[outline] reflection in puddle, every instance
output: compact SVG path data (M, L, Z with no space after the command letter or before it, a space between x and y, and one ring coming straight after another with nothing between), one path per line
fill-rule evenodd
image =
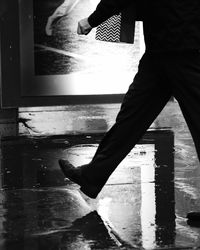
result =
M1 236L0 241L0 249L4 250L21 249L29 250L50 249L99 249L132 249L136 246L140 248L150 249L180 246L191 246L192 242L199 242L199 228L191 228L181 216L175 217L174 170L174 134L170 131L150 131L142 139L123 161L112 175L96 200L91 200L83 196L78 190L78 186L65 180L57 165L57 158L66 157L77 166L89 162L96 150L99 137L94 135L82 137L77 136L64 138L68 143L59 148L59 139L55 148L49 141L45 143L33 141L25 144L6 144L2 146L1 174L2 172L1 185L5 188L0 190L0 214L1 218L0 223ZM182 211L188 211L184 207ZM181 205L177 203L176 208Z

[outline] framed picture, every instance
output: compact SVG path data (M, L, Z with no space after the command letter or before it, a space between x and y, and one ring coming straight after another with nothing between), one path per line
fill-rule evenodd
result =
M136 72L140 55L139 50L139 29L136 25L136 38L134 44L97 41L95 38L96 29L93 29L87 36L83 35L78 35L76 31L78 21L90 15L97 5L100 0L47 0L43 1L37 0L7 0L7 12L2 19L1 46L2 55L1 59L2 65L2 102L3 106L30 106L53 105L59 105L83 103L119 102L128 88Z

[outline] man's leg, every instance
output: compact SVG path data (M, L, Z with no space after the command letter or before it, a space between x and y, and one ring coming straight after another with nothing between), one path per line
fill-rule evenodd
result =
M174 60L171 66L172 71L171 74L171 80L173 87L174 95L178 102L182 111L184 117L191 133L196 149L197 155L200 160L200 54L198 51L189 53L186 53ZM196 212L190 212L186 215L189 221L199 223L200 221L200 210Z
M138 72L135 77L133 82L130 86L128 91L125 96L119 113L116 119L116 122L110 130L106 134L102 140L91 162L88 164L75 168L66 160L59 160L59 163L66 177L73 181L81 186L81 190L87 195L92 198L96 198L96 197L108 179L111 174L119 164L136 144L146 131L171 97L171 88L167 81L163 71L161 60L163 57L156 54L145 54L140 62Z
M170 80L173 86L173 93L179 104L194 141L199 160L200 158L200 100L200 52L196 51L190 53L188 52L179 56L178 56L170 61L174 61L170 67L172 71L168 74L172 76Z
M100 186L104 185L111 174L118 165L135 145L149 127L171 97L171 90L163 75L162 68L157 60L157 56L155 54L154 56L146 54L140 61L139 70L134 80L125 96L119 113L116 119L116 123L114 125L106 134L99 146L92 160L89 164L82 166L82 172L85 178L90 182Z

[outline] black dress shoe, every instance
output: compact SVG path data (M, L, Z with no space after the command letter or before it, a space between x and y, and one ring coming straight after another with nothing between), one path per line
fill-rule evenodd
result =
M89 197L95 199L102 188L102 186L95 185L88 182L83 176L81 172L81 167L75 167L67 160L60 159L59 162L59 164L66 178L72 181L80 186L80 190Z

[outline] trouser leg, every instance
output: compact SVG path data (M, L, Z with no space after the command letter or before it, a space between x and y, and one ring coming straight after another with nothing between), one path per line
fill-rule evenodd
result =
M94 182L100 185L104 185L108 178L118 165L125 157L135 145L149 127L171 97L171 90L166 83L156 59L148 55L144 55L140 62L138 73L136 75L133 82L130 86L128 91L125 96L115 123L102 140L91 162L83 167L85 176L92 182Z
M199 160L200 158L200 54L197 50L196 52L192 52L187 54L183 56L178 60L174 60L173 65L174 63L173 70L171 73L172 80L171 80L174 87L174 95L178 102L182 111L184 117L191 133L196 149Z

